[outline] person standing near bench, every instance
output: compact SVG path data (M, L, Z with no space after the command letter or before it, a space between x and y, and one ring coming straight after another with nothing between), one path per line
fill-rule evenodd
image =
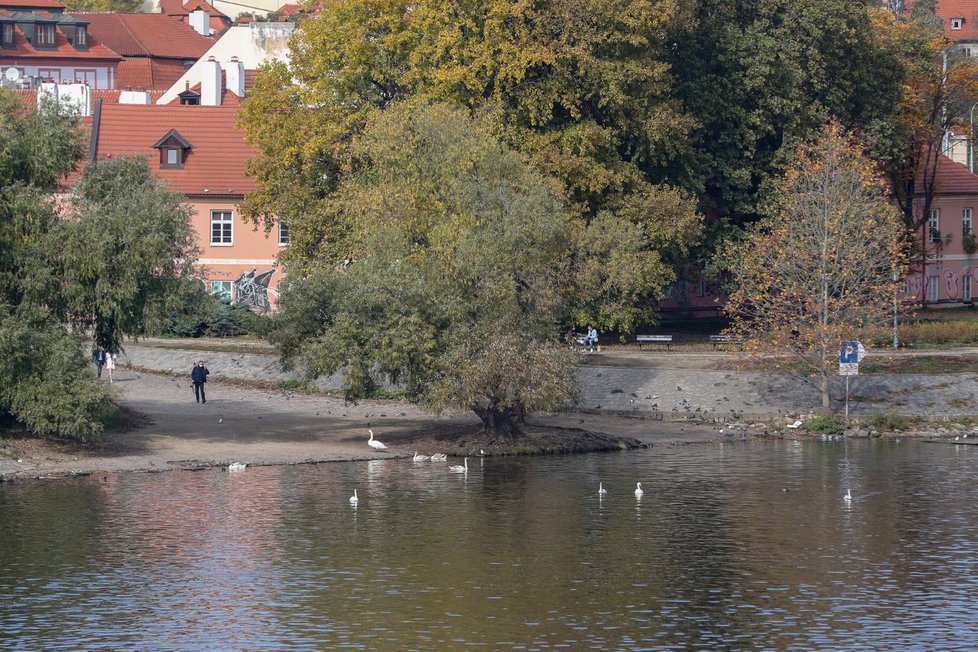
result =
M193 369L191 375L193 383L195 398L198 403L206 403L206 399L204 386L210 371L205 367L205 363L201 359Z

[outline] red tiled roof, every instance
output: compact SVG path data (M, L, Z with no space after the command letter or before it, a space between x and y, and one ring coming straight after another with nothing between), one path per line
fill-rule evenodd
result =
M0 0L0 7L18 10L47 9L64 9L65 5L49 0Z
M16 28L14 32L14 49L0 49L0 59L10 58L19 59L29 58L34 59L76 59L118 61L122 58L112 50L98 42L96 38L90 38L87 48L77 49L69 43L60 29L55 29L55 47L36 49L26 39L20 29Z
M943 20L947 36L955 41L973 41L978 40L978 3L974 0L937 0L935 14ZM954 31L951 27L951 21L954 17L962 19L962 28ZM906 0L904 8L908 16L911 9L912 0Z
M221 17L230 20L228 16L209 3L205 0L191 0L184 5L184 8L188 13L200 9L208 12L211 17Z
M119 13L115 12L96 13L72 12L72 16L88 21L90 34L103 44L122 55L127 57L138 56L148 56L187 59L198 59L214 45L213 40L198 33L189 25L162 14Z
M255 189L255 180L245 175L245 162L256 154L255 150L246 143L244 133L236 127L238 116L238 106L125 105L119 104L106 104L102 107L96 155L100 159L125 154L141 154L148 157L151 169L177 192L193 196L241 196ZM182 169L159 169L159 151L151 147L172 128L192 145Z
M172 16L188 15L190 13L185 9L184 9L182 0L160 0L159 6L162 14Z
M170 88L184 73L186 69L181 61L170 59L160 59L141 57L126 58L118 64L116 75L116 86L121 89L144 90L157 90L164 91Z
M978 175L969 172L967 167L957 163L946 156L939 155L936 172L935 195L978 195ZM918 178L918 188L923 180Z

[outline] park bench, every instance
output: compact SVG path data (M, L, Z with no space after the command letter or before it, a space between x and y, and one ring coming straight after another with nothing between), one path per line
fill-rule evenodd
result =
M719 345L726 344L734 344L738 345L742 343L742 339L738 336L732 335L710 335L710 341L715 351Z
M636 339L639 345L639 349L642 350L643 344L665 344L668 349L673 340L673 335L638 335Z

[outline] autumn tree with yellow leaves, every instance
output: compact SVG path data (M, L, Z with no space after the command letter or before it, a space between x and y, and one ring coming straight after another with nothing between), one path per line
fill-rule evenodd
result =
M836 123L830 123L815 142L802 146L779 185L772 214L753 228L744 240L721 252L732 271L735 288L724 310L732 321L730 333L744 339L745 351L778 367L796 369L800 366L818 382L824 410L830 407L829 377L836 373L841 340L859 339L865 330L883 325L891 313L895 287L892 274L901 264L900 245L902 230L898 212L888 201L886 188L873 162L865 156L860 145Z

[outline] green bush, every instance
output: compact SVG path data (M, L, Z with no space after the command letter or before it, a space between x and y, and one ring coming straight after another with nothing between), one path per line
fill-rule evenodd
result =
M883 413L874 415L871 421L871 425L879 431L889 432L894 431L903 431L908 429L910 424L909 420L903 416L891 413Z
M244 304L231 304L228 300L202 292L197 295L189 298L180 309L172 311L169 316L151 335L189 338L206 337L223 337L249 335L265 337L271 329L272 320L270 316L255 313Z
M820 415L813 418L803 424L802 429L808 432L812 432L826 434L841 434L846 428L847 424L844 418L838 415L830 414L832 415Z

